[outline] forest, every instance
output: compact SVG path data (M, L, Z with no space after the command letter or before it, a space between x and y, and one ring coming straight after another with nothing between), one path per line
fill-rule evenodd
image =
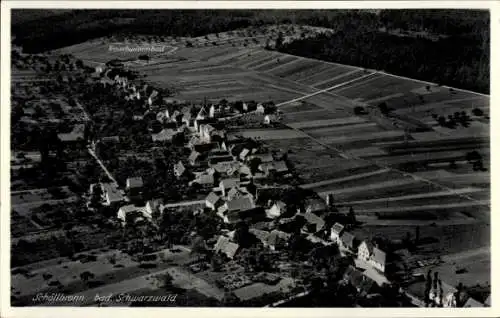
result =
M27 15L33 14L32 10L13 10L12 21L13 44L22 45L25 53L36 53L84 42L91 39L120 34L137 34L161 36L199 36L253 26L257 27L268 24L299 24L330 28L336 31L333 35L320 35L315 38L302 39L280 45L277 50L288 53L385 71L395 74L481 92L489 93L490 37L490 21L489 12L485 10L449 10L412 9L408 10L181 10L64 10L56 15L53 9L46 15L38 14L38 19L26 19Z

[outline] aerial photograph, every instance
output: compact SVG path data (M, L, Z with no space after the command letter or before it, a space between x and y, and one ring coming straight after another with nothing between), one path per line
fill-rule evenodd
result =
M350 308L363 307L450 308L491 307L490 156L490 10L471 9L116 9L11 9L10 18L10 92L10 303L12 307L295 307Z

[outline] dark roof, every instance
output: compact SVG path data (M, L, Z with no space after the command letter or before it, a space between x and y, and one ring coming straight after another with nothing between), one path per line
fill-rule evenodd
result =
M344 246L348 247L349 249L353 249L354 247L355 240L355 236L349 232L345 231L341 236L341 240Z
M255 206L252 199L249 197L241 197L227 202L228 210L229 212L236 211L243 211L251 209L253 209Z
M386 253L379 249L375 247L373 249L372 259L377 263L385 265L386 261Z

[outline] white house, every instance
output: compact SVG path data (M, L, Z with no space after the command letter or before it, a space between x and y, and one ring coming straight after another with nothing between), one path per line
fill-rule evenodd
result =
M370 242L365 240L359 245L358 250L358 256L357 254L358 259L368 262L373 253L373 246Z

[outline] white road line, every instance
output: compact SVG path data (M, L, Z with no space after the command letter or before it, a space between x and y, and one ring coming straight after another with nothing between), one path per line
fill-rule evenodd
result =
M347 85L355 81L360 80L374 75L377 73L372 73L344 82L318 91L310 94L305 95L301 97L297 98L284 102L280 103L276 105L278 107L291 103L295 102L312 97L313 96L321 94L345 85Z

